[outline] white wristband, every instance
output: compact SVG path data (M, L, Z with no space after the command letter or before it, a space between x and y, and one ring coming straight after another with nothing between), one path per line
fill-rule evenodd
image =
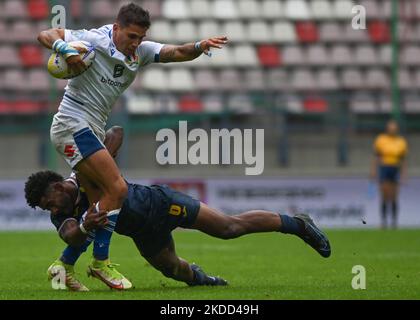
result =
M201 41L197 41L194 46L196 51L203 52L203 50L201 48Z
M84 228L83 223L80 223L79 227L82 233L87 234L88 234L87 230Z

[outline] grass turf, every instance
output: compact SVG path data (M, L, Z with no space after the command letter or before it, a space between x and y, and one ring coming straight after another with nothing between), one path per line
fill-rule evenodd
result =
M406 299L420 299L420 230L381 231L377 230L327 230L334 251L329 259L322 258L313 250L298 238L277 233L249 235L241 238L227 241L215 239L198 232L173 232L178 254L189 261L197 263L210 275L219 275L228 280L230 285L226 287L189 287L182 283L166 278L153 268L141 257L130 239L119 235L114 235L111 247L111 257L113 262L120 264L119 270L132 280L135 289L125 292L112 291L96 279L88 278L85 272L86 267L90 260L91 249L80 258L76 266L79 279L92 291L85 293L77 293L65 291L54 291L46 278L46 269L60 254L65 245L54 232L0 232L0 289L0 299L66 299L137 299L141 300L178 299L212 299ZM352 269L354 265L363 265L366 270L366 290L353 290L351 284L353 276Z

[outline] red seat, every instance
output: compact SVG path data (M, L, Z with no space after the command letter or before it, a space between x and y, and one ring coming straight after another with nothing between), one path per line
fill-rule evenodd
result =
M311 22L297 22L296 25L296 32L300 41L303 42L307 42L311 43L320 41L319 40L319 34L318 29L315 23Z
M44 19L48 18L49 14L49 5L47 0L29 0L28 5L28 11L31 18L36 19Z
M304 102L304 108L307 112L318 113L323 113L327 111L328 109L328 105L327 101L321 98L307 98Z
M389 26L386 22L380 21L373 21L368 24L368 30L370 38L372 42L379 43L385 43L390 42L391 36Z
M0 114L7 114L11 113L12 109L12 106L10 102L4 101L0 101Z
M267 67L276 67L280 65L281 63L281 58L279 49L275 46L267 45L263 45L259 47L258 48L258 55L260 62L261 65Z
M40 46L34 45L25 45L20 48L19 53L21 64L26 67L38 66L42 66L44 64L43 59L43 55Z
M202 101L198 98L194 96L184 96L179 100L178 109L182 112L201 112L203 109L203 105Z
M14 102L12 108L12 112L18 114L30 114L39 113L41 109L40 104L37 102L23 100L21 101Z

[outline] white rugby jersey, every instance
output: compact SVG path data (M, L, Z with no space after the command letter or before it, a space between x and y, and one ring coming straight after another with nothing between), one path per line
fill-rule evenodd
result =
M90 42L95 47L96 55L95 60L89 69L78 77L69 80L65 90L67 95L82 103L62 103L59 108L60 112L83 117L94 121L104 126L114 104L117 99L134 80L139 69L153 62L159 62L159 54L163 44L150 41L144 41L138 46L135 56L131 57L127 57L122 53L118 51L112 39L113 29L112 31L113 24L108 24L97 29L85 30L65 30L65 41L68 42L81 40Z

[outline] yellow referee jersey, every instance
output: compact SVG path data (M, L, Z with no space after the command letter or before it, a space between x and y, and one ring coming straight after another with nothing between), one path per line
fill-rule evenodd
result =
M394 166L399 166L402 160L408 152L408 146L406 140L401 136L393 136L386 134L380 134L376 139L374 145L374 151L380 158L381 165Z

